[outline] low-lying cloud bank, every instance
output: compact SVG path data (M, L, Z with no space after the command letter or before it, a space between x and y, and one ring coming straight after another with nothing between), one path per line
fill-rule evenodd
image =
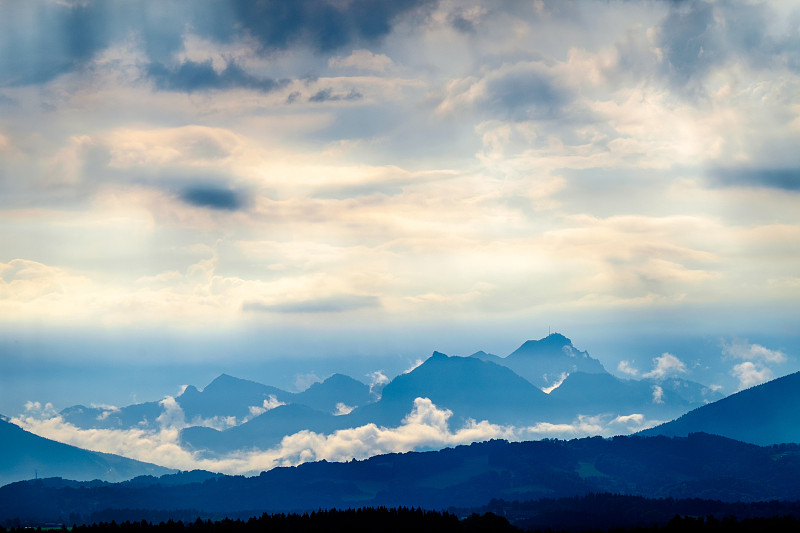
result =
M187 424L178 404L169 397L161 402L165 413L158 419L159 429L80 429L47 410L38 409L34 402L27 413L10 420L23 428L41 436L90 450L116 454L138 460L183 470L200 469L231 474L253 474L281 466L290 466L317 460L342 461L367 458L375 455L425 449L436 449L492 439L527 440L546 438L574 438L592 435L608 436L633 432L658 424L639 414L620 416L580 416L571 424L554 424L542 422L526 427L497 425L485 420L479 421L470 420L454 432L447 426L453 411L438 408L429 398L416 398L410 412L398 427L388 428L371 424L337 431L328 435L306 430L284 437L279 445L267 450L240 451L215 458L204 457L180 447L179 432Z

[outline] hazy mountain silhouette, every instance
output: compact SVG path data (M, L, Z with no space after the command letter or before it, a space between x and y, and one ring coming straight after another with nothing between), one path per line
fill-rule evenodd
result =
M334 414L337 413L339 403L348 408L353 408L365 405L373 401L370 392L369 386L348 376L337 373L320 382L312 384L309 388L302 392L293 395L291 402L304 405L316 410Z
M201 391L191 384L175 400L183 410L187 423L200 423L216 418L234 417L238 419L251 416L250 407L262 407L264 402L274 396L277 401L286 401L291 398L292 394L278 388L222 374L211 382ZM143 428L158 428L157 418L165 412L161 402L147 402L131 405L115 410L78 405L64 409L59 413L65 421L83 429L96 428L121 429L138 427Z
M59 413L65 421L83 429L125 429L135 427L157 427L157 419L163 412L163 407L156 401L130 405L116 410L99 407L89 407L82 405L72 406L64 409Z
M190 384L175 400L183 411L187 424L200 426L212 424L216 421L218 426L233 425L245 419L252 419L258 412L265 409L265 400L268 405L296 403L331 414L336 413L339 404L349 409L372 401L368 386L347 376L336 374L300 393L291 393L276 387L222 374L206 386L202 391ZM109 429L142 428L158 428L158 417L164 413L164 406L159 402L146 402L111 410L107 408L78 405L66 408L59 413L66 421L82 429L99 428Z
M436 352L420 366L396 377L382 389L378 402L367 385L342 374L335 374L299 393L292 393L273 387L223 374L215 379L201 391L191 385L175 399L188 426L181 434L181 442L189 449L215 455L242 449L266 449L277 445L284 436L305 430L322 433L374 423L380 426L398 427L413 409L415 398L429 398L438 408L453 411L449 422L451 430L459 429L469 419L524 427L542 422L570 424L580 416L626 417L636 415L634 422L671 419L718 397L701 385L677 378L632 380L619 379L606 372L600 362L574 347L571 340L556 332L543 339L527 341L505 359L480 351L469 357L452 357ZM65 420L83 428L157 428L167 403L148 402L113 410L75 406L61 411Z
M213 455L244 449L267 449L279 444L283 437L304 430L309 430L321 433L328 433L350 426L342 417L315 410L307 406L299 404L288 404L273 408L245 423L222 431L206 427L189 427L181 431L181 443L192 450L209 452Z
M184 411L187 423L196 418L201 419L209 419L215 417L228 417L233 416L240 419L251 415L250 407L262 407L265 400L269 400L272 395L278 402L288 402L291 398L291 394L279 388L223 374L211 382L201 391L190 384L176 400Z
M672 421L641 432L644 435L683 436L693 432L701 431L724 436L745 442L762 445L766 445L789 442L800 443L800 371L739 392L710 404L697 408Z
M575 372L594 373L606 373L605 369L599 360L593 358L585 351L575 349L570 339L559 333L553 333L540 340L529 340L524 343L516 350L504 358L482 352L478 352L471 357L506 366L538 387L543 388L552 387L567 375Z
M638 413L645 415L650 419L670 419L680 415L691 409L703 404L705 398L717 399L722 396L699 384L684 379L672 378L658 381L649 379L637 380L620 379L607 373L592 373L576 372L569 375L560 386L553 390L549 395L560 403L560 408L573 415L577 412L588 415L604 414L623 415Z
M424 363L408 373L399 375L384 387L380 401L355 410L348 418L358 425L371 422L387 426L397 426L411 410L415 398L422 397L429 398L439 409L448 409L453 412L452 423L460 427L466 419L487 420L498 423L520 423L544 416L547 411L548 397L542 391L506 367L474 358L448 356L435 351Z
M101 479L111 481L119 481L147 474L161 476L174 470L114 455L89 451L40 437L24 430L0 417L0 485L37 477L52 477L56 476L79 480Z

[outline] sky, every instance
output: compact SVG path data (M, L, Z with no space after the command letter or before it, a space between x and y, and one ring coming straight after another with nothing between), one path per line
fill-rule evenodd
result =
M459 356L482 350L504 356L526 341L559 330L621 377L645 376L676 357L686 377L731 391L800 369L800 29L800 9L794 1L563 1L193 0L8 0L0 3L0 414L16 415L27 402L126 404L173 395L187 382L201 387L223 372L297 391L337 370L367 382L376 370L391 377L435 350Z

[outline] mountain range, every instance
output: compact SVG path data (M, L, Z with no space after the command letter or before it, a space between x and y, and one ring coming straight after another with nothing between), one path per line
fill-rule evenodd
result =
M205 456L274 445L288 433L314 428L322 433L369 423L389 427L403 422L409 404L423 396L451 412L448 422L454 429L469 420L485 419L508 424L524 424L531 420L564 420L577 413L623 413L641 406L651 413L687 410L669 422L626 436L516 442L497 440L438 450L378 455L362 460L337 463L322 461L272 469L254 477L228 476L201 471L178 472L116 456L83 450L39 437L0 418L0 486L0 522L14 518L55 522L90 517L99 512L143 512L252 513L360 506L423 506L427 508L486 508L490 501L540 500L605 493L653 498L704 498L723 502L800 501L800 371L697 407L706 390L686 380L622 380L596 368L588 354L572 349L568 338L526 342L517 352L533 358L538 348L549 351L547 369L560 357L566 366L579 359L586 367L564 366L572 371L549 393L486 355L455 358L436 352L421 365L386 384L379 399L362 383L338 373L298 394L226 375L220 376L202 390L189 386L175 400L132 405L121 409L69 407L61 416L76 424L117 427L141 417L136 424L167 424L167 414L179 407L185 422L237 420L225 430L190 425L181 431L184 447ZM562 342L561 356L551 346ZM658 402L654 401L653 386L659 387Z
M367 385L347 376L336 374L300 393L292 393L274 387L222 374L202 390L190 385L174 400L185 418L180 443L187 449L209 457L218 457L239 450L266 449L279 445L283 437L305 430L326 434L339 430L373 424L382 427L398 427L409 414L417 398L428 398L440 409L448 409L452 414L447 423L453 431L473 421L485 420L494 424L524 428L544 423L556 427L567 425L581 417L603 417L607 420L634 418L640 422L669 420L723 396L699 384L681 378L626 380L610 375L598 360L575 348L571 340L555 332L544 339L527 341L506 357L479 352L467 357L451 357L437 351L411 371L397 376L383 388L379 397ZM142 403L116 409L76 406L62 410L60 415L65 421L83 429L102 428L157 428L168 421L163 416L167 407L163 401Z

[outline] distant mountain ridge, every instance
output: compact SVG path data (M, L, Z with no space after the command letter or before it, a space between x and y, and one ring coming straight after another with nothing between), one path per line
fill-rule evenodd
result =
M601 363L586 352L576 349L570 339L558 332L539 340L528 340L505 358L478 351L470 357L451 357L437 351L415 368L397 376L384 386L380 396L373 395L367 385L343 374L335 374L299 393L291 393L278 388L222 374L201 390L189 385L170 405L182 408L186 426L180 432L180 443L185 449L212 458L236 451L265 450L279 445L283 437L305 430L320 434L372 424L390 429L401 426L419 398L428 398L439 410L450 410L449 429L453 432L473 420L523 428L541 425L566 428L580 417L601 417L605 420L626 420L635 425L650 420L669 420L716 398L699 384L676 378L661 381L620 379L606 372ZM82 428L142 428L159 431L161 423L173 421L170 417L159 418L169 406L163 402L148 402L115 409L74 406L60 412L64 420Z
M120 481L144 475L161 476L175 471L171 469L110 454L89 451L34 435L0 417L0 485L37 477L64 477L77 480L103 479L110 481Z
M703 431L758 445L768 445L792 442L800 442L800 371L741 391L715 402L695 409L672 421L641 432L642 435L684 436L694 432Z

